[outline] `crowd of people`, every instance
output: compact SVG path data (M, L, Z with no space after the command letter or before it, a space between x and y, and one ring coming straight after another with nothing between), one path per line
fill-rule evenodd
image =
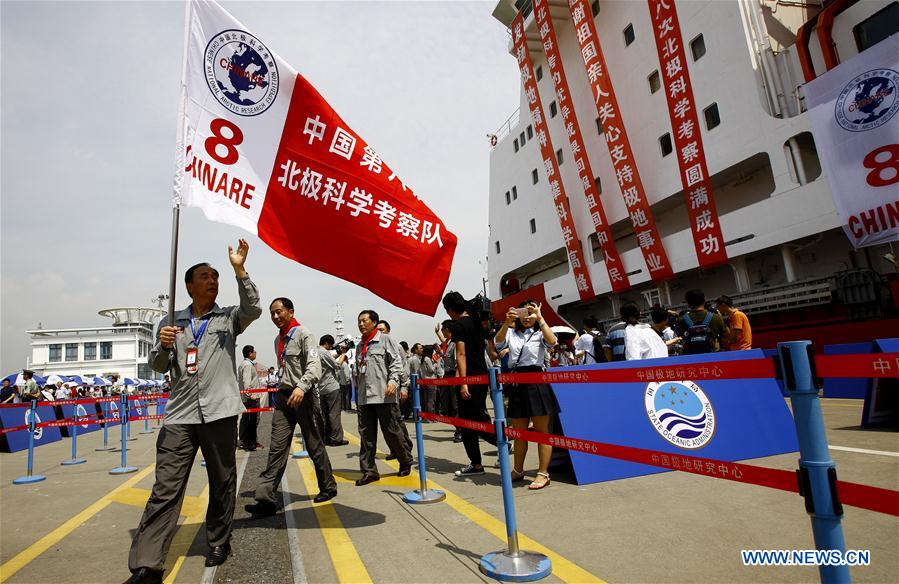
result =
M49 382L38 384L33 371L25 368L21 375L21 382L16 384L11 380L19 376L11 376L3 379L0 391L0 404L22 403L34 400L43 401L54 401L85 398L96 398L118 396L123 393L140 395L157 393L167 391L169 386L168 376L158 384L146 385L127 384L114 375L106 379L106 383L90 383L65 380L62 375L51 376Z

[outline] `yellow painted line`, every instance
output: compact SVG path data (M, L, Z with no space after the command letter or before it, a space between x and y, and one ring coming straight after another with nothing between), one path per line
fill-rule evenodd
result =
M604 583L606 582L566 558L544 546L531 538L519 532L519 541L522 548L542 553L552 560L552 575L563 581L571 583ZM505 522L498 519L474 505L466 501L432 480L428 478L428 487L443 490L446 494L446 503L455 510L493 535L503 542L507 542ZM360 443L359 438L344 430L345 437L350 441L356 444ZM396 461L384 461L392 468L398 470L399 466ZM418 481L414 480L414 486L418 486Z
M9 560L0 567L0 582L6 581L40 555L55 545L72 532L114 501L114 497L119 493L130 488L152 472L155 468L155 463L142 470L61 525Z
M336 573L338 582L343 583L367 583L372 581L352 541L342 523L331 500L320 504L313 503L313 509ZM297 459L297 463L308 494L318 493L318 486L313 465L309 459Z
M115 502L140 508L144 508L151 494L151 490L132 487L111 495L111 499ZM181 510L179 515L186 516L191 516L201 511L205 511L205 504L199 497L191 496L185 496Z
M173 539L167 557L165 569L168 573L163 584L173 584L181 568L189 550L200 528L205 522L205 516L209 493L209 485L207 484L197 499L200 506L192 514L188 516L180 526Z

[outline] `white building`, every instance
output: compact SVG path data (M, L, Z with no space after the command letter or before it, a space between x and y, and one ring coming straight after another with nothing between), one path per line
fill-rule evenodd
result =
M133 307L129 308L112 308L101 310L99 314L113 319L113 325L104 327L87 327L60 329L36 329L26 331L31 337L32 355L28 366L39 375L44 376L51 374L93 376L151 379L161 378L148 365L148 356L153 344L156 323L167 313L164 309L156 308Z

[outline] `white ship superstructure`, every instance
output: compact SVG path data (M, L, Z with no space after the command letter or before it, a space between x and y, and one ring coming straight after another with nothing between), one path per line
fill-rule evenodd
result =
M705 153L729 264L700 271L675 154L672 150L671 126L647 1L600 0L592 2L592 11L622 116L658 229L675 275L668 282L652 282L618 186L581 55L567 1L551 0L549 7L572 100L609 223L632 289L614 295L567 139L530 1L500 0L492 15L508 27L519 9L525 14L525 31L547 124L596 296L592 301L581 301L571 269L524 92L519 107L498 132L491 158L490 188L489 295L493 300L544 297L562 317L577 325L586 314L612 320L623 300L633 300L645 309L654 304L679 305L687 288L702 288L710 298L727 293L757 315L797 306L827 305L836 295L863 284L888 290L883 274L895 278L896 267L883 257L891 252L889 245L854 251L842 231L818 156L799 86L805 82L801 55L808 37L808 61L819 75L828 69L817 31L831 20L834 54L844 61L896 31L899 13L895 0L836 1L694 0L676 3ZM867 306L872 316L880 309Z

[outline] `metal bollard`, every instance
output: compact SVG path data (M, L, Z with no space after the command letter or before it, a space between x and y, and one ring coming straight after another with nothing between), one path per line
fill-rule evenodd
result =
M130 413L131 407L126 395L123 411L124 411L123 423L126 423L127 439L129 441L136 441L138 437L132 437L131 432L131 426Z
M47 478L43 475L33 475L34 444L34 434L36 430L36 424L37 414L36 410L37 404L37 400L32 400L30 409L26 411L25 417L31 419L27 421L30 425L29 431L29 439L26 475L15 479L11 482L14 484L29 484L39 482Z
M77 442L78 420L79 416L78 411L79 404L75 404L73 418L74 424L71 426L72 438L71 458L60 462L60 464L65 466L82 464L86 462L86 459L77 457Z
M109 402L101 402L101 408L103 411L103 446L95 449L95 451L110 451L116 448L109 446L108 441L109 408Z
M805 498L806 511L810 515L815 543L818 550L838 550L845 553L846 547L841 521L843 512L836 490L836 466L830 457L814 371L811 341L778 342L778 351L785 387L789 392L800 450L798 475L801 495ZM825 584L851 582L848 566L822 565L818 569L821 580Z
M146 418L149 418L150 414L149 410L150 404L149 400L144 402L144 407L143 407L145 419L144 422L144 429L138 433L143 434L154 434L154 429L149 428L149 420Z
M511 477L511 468L506 437L504 432L506 424L503 397L497 381L498 368L490 368L489 373L491 395L494 403L494 422L496 434L501 476L504 508L508 545L508 549L489 553L483 556L480 561L480 571L487 576L503 581L535 581L550 575L552 571L552 561L545 555L536 552L520 550L519 544Z
M420 412L420 393L417 381L418 375L412 373L411 380L413 407L413 419L415 423L417 456L420 484L420 488L406 493L403 497L404 501L410 504L424 504L441 502L445 500L446 496L445 492L435 489L428 489L426 471L426 460Z
M122 393L122 404L120 409L121 443L121 465L109 471L109 474L117 475L131 473L137 471L137 467L127 466L126 425L128 414L127 394Z

